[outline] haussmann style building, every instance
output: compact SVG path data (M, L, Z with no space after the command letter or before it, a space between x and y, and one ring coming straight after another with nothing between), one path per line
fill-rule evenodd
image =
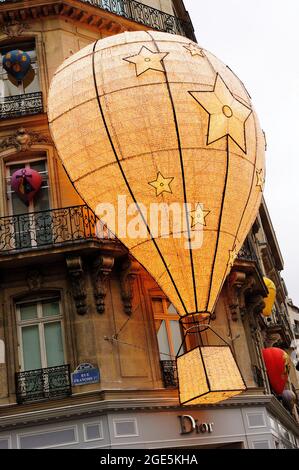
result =
M224 286L212 322L213 328L220 332L232 346L248 390L234 398L213 406L179 407L175 356L182 340L177 312L154 281L114 237L100 238L96 235L97 217L81 200L69 180L59 160L49 133L46 107L49 84L56 69L66 58L96 40L122 32L152 29L182 35L196 42L190 18L181 0L150 0L139 2L132 0L0 0L0 74L1 78L0 117L0 275L1 282L0 333L0 448L99 448L234 448L267 449L299 447L297 356L294 352L298 343L298 310L291 304L281 275L283 260L266 205L263 200L259 214ZM296 397L292 403L286 403L271 389L262 355L262 348L280 347L293 358L287 387ZM22 169L37 171L42 179L39 192L26 204L14 189L13 174ZM31 62L30 71L22 82L9 75L3 65L3 59L10 51L24 51ZM276 288L276 300L270 317L262 315L268 291L263 277L271 279ZM295 312L290 323L288 311Z

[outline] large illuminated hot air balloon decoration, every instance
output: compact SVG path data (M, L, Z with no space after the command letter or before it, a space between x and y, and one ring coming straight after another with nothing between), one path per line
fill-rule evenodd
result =
M65 61L56 72L50 87L48 109L50 128L59 154L73 184L86 203L101 216L103 211L100 203L110 203L115 209L115 224L107 221L107 225L154 278L175 306L181 317L199 320L209 317L213 311L222 286L257 214L261 200L265 174L264 163L265 140L249 96L242 83L233 72L210 53L184 37L151 31L141 31L122 34L104 39L86 47ZM138 237L124 224L125 214L129 213L133 203L137 208L137 220L143 228L142 235ZM169 216L169 223L157 228L158 209L163 216Z
M12 189L16 192L19 198L27 205L28 205L40 188L42 183L42 177L39 172L29 168L29 169L25 168L21 168L13 173L11 179L11 185Z
M287 382L290 369L290 358L288 354L283 350L279 348L274 347L270 348L266 348L262 350L263 357L265 364L269 381L273 390L279 395L283 393L285 386Z
M4 55L2 63L4 68L7 72L7 73L20 82L24 79L30 68L31 62L30 56L25 51L19 50L13 50L8 52Z

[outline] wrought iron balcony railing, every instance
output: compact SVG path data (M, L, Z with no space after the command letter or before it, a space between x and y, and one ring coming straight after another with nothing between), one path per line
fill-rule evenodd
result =
M103 224L94 213L85 205L40 211L18 215L14 215L0 218L0 255L6 254L12 251L29 250L51 245L59 245L89 240L104 240L118 241L115 237Z
M150 28L169 33L183 35L192 40L195 40L194 31L191 22L184 21L177 17L134 0L79 0L81 1L98 7L118 15L142 24Z
M177 369L175 360L164 360L160 362L163 381L165 388L177 387L178 385Z
M102 9L123 17L127 19L144 25L152 29L175 34L183 35L192 40L196 41L192 24L190 21L185 21L177 17L134 0L78 0L80 1ZM0 4L19 3L17 2L24 3L19 0L0 0Z
M239 251L237 259L242 260L249 261L253 261L257 263L258 263L258 259L256 254L251 243L248 239L246 239L240 251Z
M72 395L71 389L70 366L67 364L43 369L39 369L21 372L16 373L16 397L19 404L31 402L61 398Z
M31 93L0 98L0 119L6 119L29 115L39 114L43 112L42 92L35 92L35 93Z

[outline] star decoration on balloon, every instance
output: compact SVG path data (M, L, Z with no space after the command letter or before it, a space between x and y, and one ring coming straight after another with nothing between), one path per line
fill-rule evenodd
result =
M149 70L154 70L156 71L165 72L164 66L162 62L164 58L168 55L168 53L158 52L153 52L149 49L147 47L143 46L138 54L133 56L127 57L122 59L130 63L135 64L137 77Z
M207 137L207 145L214 143L224 137L229 136L242 151L246 154L246 141L245 124L252 111L246 106L234 97L230 90L218 73L217 73L213 91L188 91L191 95L209 115L209 119Z
M190 215L192 220L191 224L191 228L193 228L197 225L206 226L206 217L209 215L210 211L206 210L203 209L203 204L198 203L195 210L190 212Z
M233 249L229 251L229 257L228 266L229 268L233 267L235 261L238 255L238 250L237 252L236 247L233 248Z
M189 51L192 57L197 55L203 57L205 57L205 55L202 49L195 45L191 43L190 44L186 46L182 46L188 51Z
M256 186L260 188L261 191L263 191L265 183L265 181L264 170L262 169L258 169L260 170L256 170L257 180L257 182Z
M159 172L158 172L156 180L148 183L150 185L156 189L156 195L157 197L163 193L165 192L173 194L170 186L172 182L174 179L174 177L164 178L164 176Z

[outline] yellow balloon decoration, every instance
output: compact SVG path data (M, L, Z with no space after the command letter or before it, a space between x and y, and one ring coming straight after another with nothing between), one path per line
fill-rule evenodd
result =
M264 298L265 306L262 312L263 316L267 317L271 316L272 310L276 297L276 287L272 280L266 277L263 278L263 279L266 286L268 290L268 294L266 298Z
M153 31L138 31L108 37L86 47L66 60L58 69L51 84L48 104L50 128L59 154L73 184L86 203L100 216L104 217L103 203L110 203L115 210L115 221L106 223L128 248L133 256L147 269L176 307L181 316L197 313L210 314L214 309L219 293L249 230L256 217L261 200L265 174L264 163L265 140L246 88L233 72L212 54L184 37ZM138 210L132 220L132 204L136 203ZM168 216L167 223L160 220ZM156 227L159 219L162 226Z

